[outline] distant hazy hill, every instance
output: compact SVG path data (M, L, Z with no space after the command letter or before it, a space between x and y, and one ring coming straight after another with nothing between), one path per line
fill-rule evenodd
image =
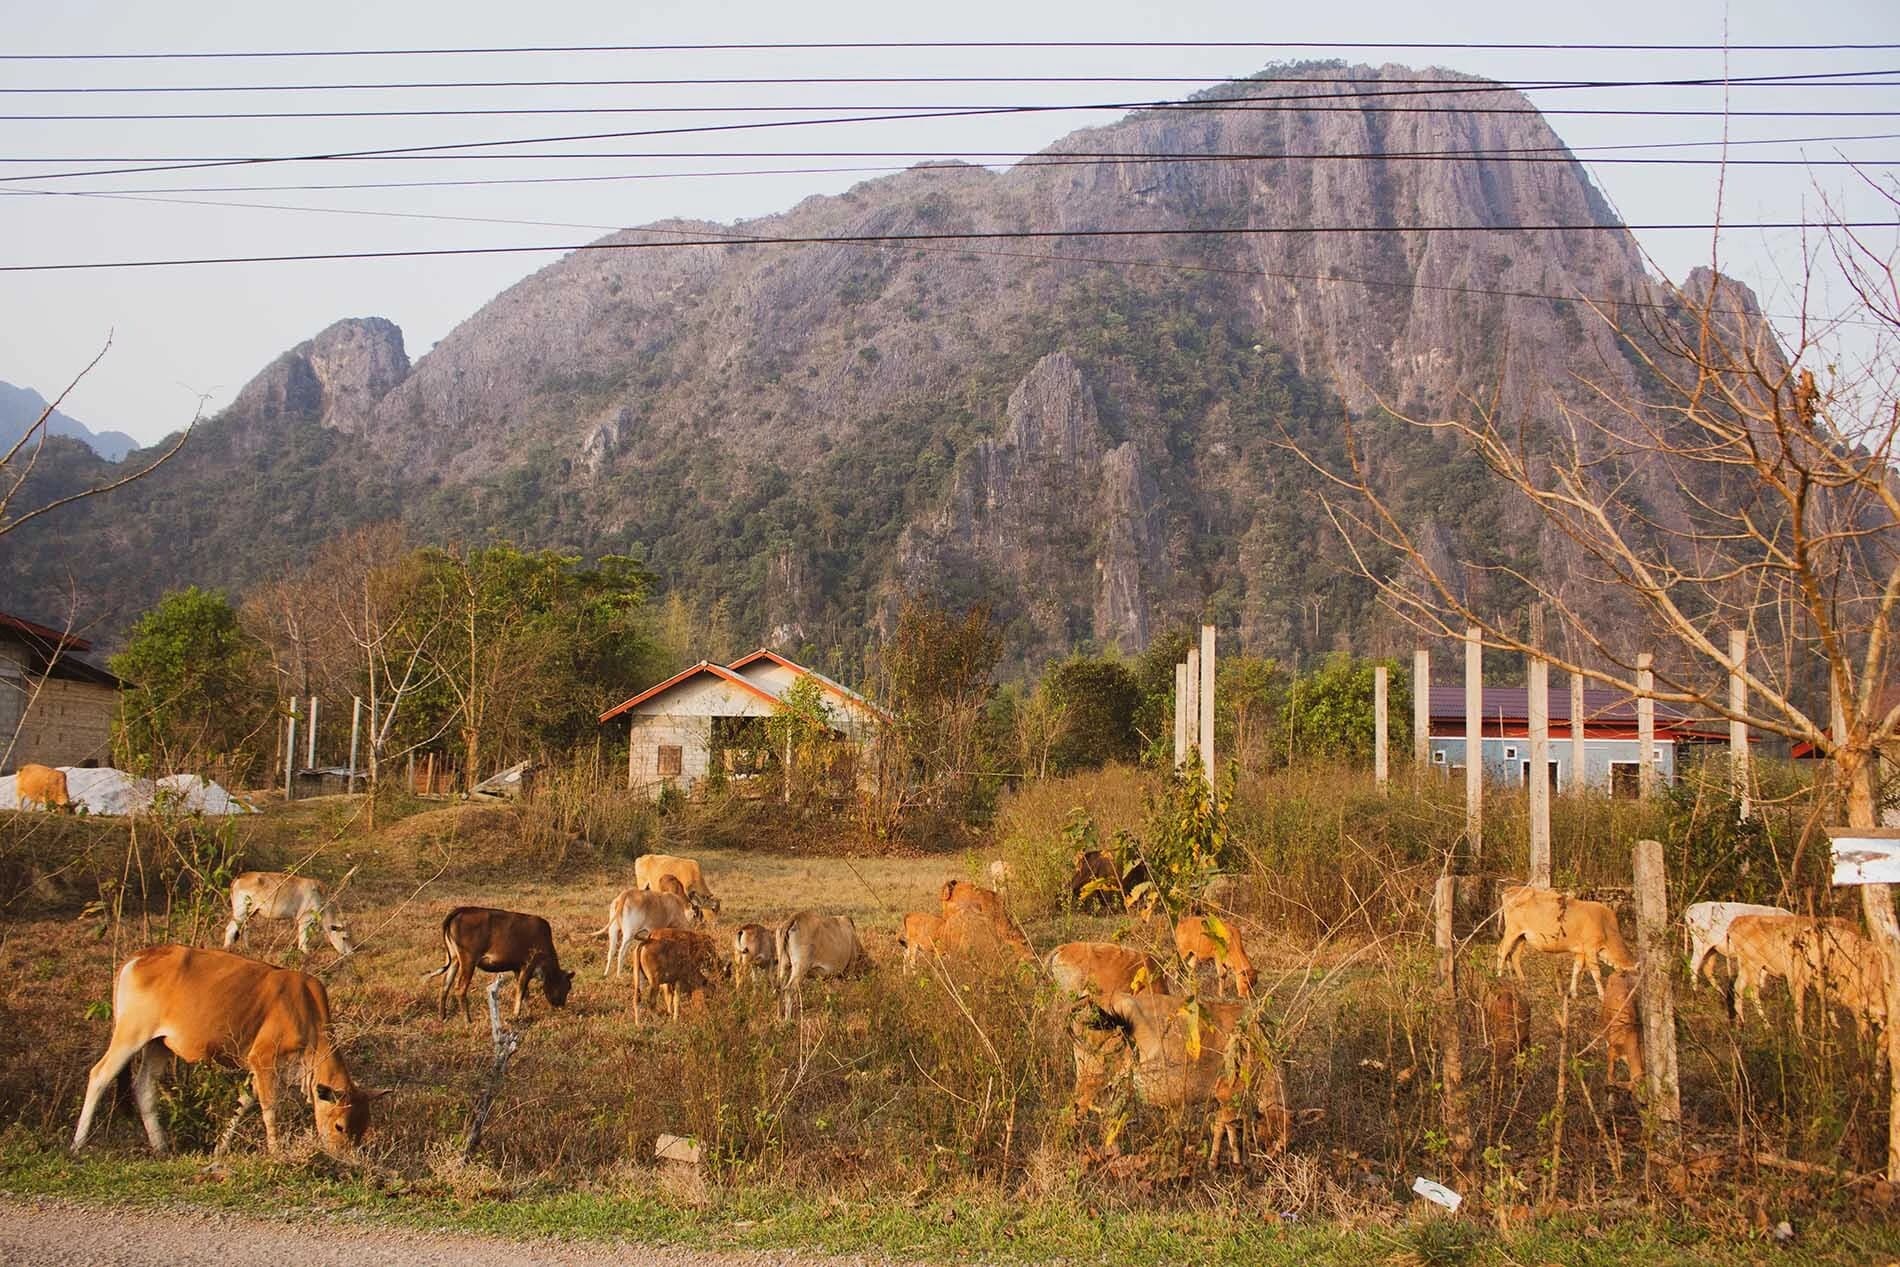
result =
M11 447L47 408L47 401L36 391L0 381L0 451ZM78 421L56 410L47 421L50 434L72 437L86 444L103 459L116 463L138 445L131 436L115 431L94 432Z
M1383 406L1430 415L1481 394L1537 437L1558 434L1552 392L1590 408L1588 381L1634 396L1641 370L1605 326L1564 296L1652 303L1664 296L1631 239L1549 126L1520 95L1451 72L1322 67L1299 72L1343 81L1322 106L1148 111L1064 138L1050 154L999 173L978 167L912 169L737 226L672 222L614 234L542 269L492 299L412 365L400 330L382 318L343 319L274 360L157 475L0 538L0 590L57 607L72 575L108 631L176 585L243 586L306 561L324 538L361 522L399 517L418 541L483 540L644 555L665 583L698 604L724 603L738 639L850 655L873 639L904 592L991 603L1013 656L1032 661L1082 645L1138 647L1167 627L1210 616L1251 651L1281 656L1410 646L1353 572L1291 440L1338 459L1344 416L1357 419L1378 480L1434 555L1496 565L1469 575L1500 608L1523 600L1502 578L1515 569L1565 578L1575 559L1449 442L1383 419ZM1211 228L1254 233L916 244L663 247L681 236L825 236ZM1436 76L1470 109L1393 110L1357 86L1387 78L1409 90ZM1685 493L1660 469L1635 472L1629 491L1658 523L1684 513ZM43 492L65 491L99 472L76 450L39 473ZM1567 599L1613 625L1629 615L1581 582ZM1209 97L1272 93L1271 75L1225 86ZM1549 154L1544 163L1455 158L1473 152Z

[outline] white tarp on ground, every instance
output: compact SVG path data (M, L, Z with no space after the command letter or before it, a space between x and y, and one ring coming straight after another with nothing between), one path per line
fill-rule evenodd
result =
M159 780L155 783L113 768L60 767L67 776L68 794L74 806L96 815L124 815L152 810L155 798L163 794L163 808L178 812L225 815L255 812L214 781L192 774L175 774ZM19 809L15 775L0 776L0 809Z

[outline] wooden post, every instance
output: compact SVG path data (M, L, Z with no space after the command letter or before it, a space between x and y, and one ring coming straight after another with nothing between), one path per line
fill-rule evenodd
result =
M1192 750L1198 743L1197 702L1200 697L1200 653L1198 647L1190 647L1187 653L1186 666L1186 698L1188 702L1184 716L1188 750ZM1187 758L1184 752L1184 765Z
M361 698L353 696L352 722L349 755L349 770L346 787L350 793L355 793L357 784L357 770L362 708L363 702Z
M319 698L312 694L309 698L309 709L307 723L307 733L306 768L315 768L316 760Z
M1748 725L1738 718L1745 713L1748 705L1748 693L1745 677L1747 649L1747 631L1736 629L1729 633L1729 655L1731 666L1729 678L1729 707L1732 714L1729 725L1730 769L1733 793L1739 804L1739 817L1746 822L1752 815L1749 772Z
M297 699L293 697L289 705L287 738L285 756L285 798L287 802L294 799L294 777L296 761L297 713Z
M1585 679L1581 673L1572 673L1570 683L1571 713L1571 777L1568 790L1574 794L1582 794L1588 788L1586 760L1585 725Z
M1668 910L1663 848L1658 840L1637 841L1634 860L1634 889L1637 923L1642 1045L1650 1112L1670 1132L1681 1123L1681 1113L1673 988L1670 971L1676 955L1676 939L1672 934Z
M1199 699L1198 718L1199 743L1204 772L1210 790L1215 787L1215 706L1216 684L1216 649L1215 626L1206 623L1201 629Z
M1653 755L1655 740L1654 702L1649 693L1653 691L1652 654L1642 653L1637 656L1637 701L1639 756L1639 799L1648 799L1654 792L1655 774Z
M1542 655L1533 655L1524 675L1531 735L1530 776L1525 780L1531 818L1531 884L1540 889L1550 888L1550 669ZM1531 646L1543 651L1543 608L1531 608Z
M1462 1081L1461 1031L1453 916L1456 897L1456 878L1442 874L1436 881L1434 896L1434 938L1437 954L1437 1023L1439 1038L1441 1075L1444 1090L1443 1119L1454 1165L1461 1167L1470 1153L1471 1136Z
M1483 827L1482 808L1484 777L1482 733L1482 653L1481 630L1473 625L1465 633L1465 703L1466 831L1468 855L1473 863L1481 862L1483 851Z
M1188 664L1184 661L1175 665L1175 700L1173 729L1174 745L1174 769L1178 770L1186 761L1188 749L1188 723L1189 711L1188 688Z
M1388 666L1375 666L1374 689L1374 717L1375 725L1374 766L1375 782L1380 794L1388 791Z
M1430 652L1422 647L1414 650L1412 687L1413 697L1413 759L1420 773L1430 765L1430 700Z
M415 756L413 748L407 755L405 779L407 794L414 795L418 792L415 775Z
M424 795L433 795L436 790L436 754L432 751L426 754L424 780Z

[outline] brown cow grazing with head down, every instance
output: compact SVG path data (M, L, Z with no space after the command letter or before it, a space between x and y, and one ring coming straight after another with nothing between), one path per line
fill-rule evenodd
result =
M1008 944L1020 958L1030 958L1033 953L1025 936L1010 917L999 894L964 880L952 879L945 882L940 891L942 922L940 949L964 953L981 953L992 940ZM986 923L994 937L987 937L975 928L974 920Z
M1600 1030L1606 1047L1606 1075L1613 1084L1616 1064L1620 1060L1624 1063L1628 1078L1627 1087L1634 1091L1645 1075L1640 1040L1636 974L1618 971L1609 978L1599 1011Z
M1635 968L1636 961L1622 938L1614 910L1602 903L1527 885L1506 888L1501 895L1502 936L1498 952L1498 971L1501 976L1508 965L1523 981L1522 951L1525 946L1540 952L1573 955L1570 995L1575 995L1582 970L1587 966L1601 998L1605 990L1598 959L1620 972Z
M112 1036L105 1054L92 1068L72 1147L76 1152L85 1145L101 1095L136 1058L132 1088L152 1149L161 1154L169 1148L157 1114L156 1076L165 1051L191 1064L207 1060L248 1069L252 1082L218 1147L223 1150L252 1102L261 1108L269 1151L278 1147L276 1106L279 1074L293 1071L311 1101L320 1144L329 1152L346 1153L359 1143L368 1126L370 1103L382 1093L355 1086L343 1058L332 1048L330 1005L322 982L304 972L271 966L227 952L164 944L139 952L125 963L114 982Z
M1147 882L1149 878L1145 863L1138 860L1126 872L1106 850L1079 851L1075 856L1072 874L1068 887L1071 904L1079 908L1092 908L1105 911L1121 909L1130 904L1130 891Z
M1507 981L1494 980L1486 991L1483 1008L1484 1034L1494 1074L1515 1066L1516 1057L1528 1047L1530 1032L1530 1007L1522 992Z
M66 775L63 770L38 764L28 763L20 766L15 775L16 797L19 808L23 810L34 807L49 811L57 810L70 812L72 808Z
M695 860L663 854L645 854L635 860L635 888L658 891L662 889L662 880L670 875L681 887L684 896L694 899L699 907L717 913L720 909L720 902L712 893L705 880L699 863Z
M801 985L808 975L842 976L865 961L865 955L850 916L825 914L806 909L794 915L778 930L776 937L777 970L782 982L783 1015L789 1019L796 1003L802 998Z
M1223 1144L1234 1164L1241 1164L1240 1135L1245 1124L1256 1124L1259 1150L1272 1154L1284 1149L1291 1128L1283 1078L1256 1027L1245 1016L1246 1004L1204 1002L1186 1006L1166 995L1119 993L1084 1008L1072 1025L1077 1069L1079 1110L1120 1067L1132 1063L1134 1093L1144 1102L1165 1109L1210 1103L1216 1106L1210 1126L1209 1168L1218 1165ZM1189 1042L1188 1006L1195 1007L1198 1045ZM1108 1036L1088 1032L1106 1027L1119 1031Z
M678 1020L681 993L696 995L710 987L724 972L711 936L685 929L667 928L636 933L637 944L633 1011L635 1025L641 1024L641 997L651 991L658 991L674 1021Z
M1060 989L1074 995L1102 999L1117 993L1170 993L1160 965L1151 955L1118 944L1105 942L1071 942L1055 947L1042 961Z
M1220 989L1224 973L1234 976L1236 992L1241 998L1252 998L1257 974L1247 957L1239 930L1231 921L1224 921L1215 916L1189 915L1178 921L1175 930L1175 942L1178 953L1186 965L1191 979L1195 978L1200 961L1211 961L1215 966L1216 992Z
M444 975L438 1012L446 1019L451 991L459 993L466 1019L473 1019L467 995L476 969L492 973L514 973L517 981L513 1015L519 1017L530 977L538 977L550 1005L563 1008L569 995L574 973L560 969L549 922L541 916L481 907L457 907L444 918L442 929L446 952L445 964L425 976Z

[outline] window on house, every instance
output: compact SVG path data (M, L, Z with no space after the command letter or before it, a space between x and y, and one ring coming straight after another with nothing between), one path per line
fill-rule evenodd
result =
M683 766L683 748L678 745L657 745L657 763L656 772L661 777L676 777L681 775Z
M1503 758L1506 760L1515 760L1518 756L1518 748L1515 746L1505 746L1503 750Z
M1444 750L1435 750L1432 754L1432 763L1442 765L1446 764L1446 754Z
M1559 786L1559 763L1553 760L1547 762L1547 769L1549 784L1552 790L1556 791ZM1520 764L1520 779L1523 784L1528 787L1530 778L1531 763L1523 760Z
M1612 798L1631 800L1638 799L1640 792L1640 763L1633 761L1626 762L1612 761L1609 765Z

